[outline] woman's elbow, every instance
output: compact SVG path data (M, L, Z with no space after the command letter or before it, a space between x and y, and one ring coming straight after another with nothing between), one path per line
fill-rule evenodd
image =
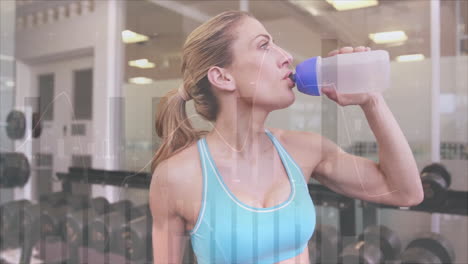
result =
M424 193L421 189L420 191L416 191L411 194L411 195L406 197L406 198L399 202L399 206L404 207L409 207L416 206L423 202L424 198Z

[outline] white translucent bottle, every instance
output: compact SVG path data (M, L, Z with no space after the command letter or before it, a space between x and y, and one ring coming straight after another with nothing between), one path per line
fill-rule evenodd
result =
M363 93L382 91L388 88L390 84L390 64L388 52L383 50L376 50L374 51L340 54L325 58L319 56L311 58L297 65L295 74L290 76L296 83L298 90L303 93L317 96L321 95L321 88L325 86L334 88L340 93L346 94Z

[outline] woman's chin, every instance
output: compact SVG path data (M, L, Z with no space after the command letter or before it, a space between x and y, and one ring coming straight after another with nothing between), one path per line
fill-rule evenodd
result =
M295 101L295 95L291 90L290 94L286 95L281 97L279 102L276 104L275 105L275 110L283 109L288 107L292 105Z

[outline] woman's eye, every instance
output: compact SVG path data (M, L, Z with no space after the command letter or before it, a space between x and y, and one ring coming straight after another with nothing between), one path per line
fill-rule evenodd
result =
M268 47L269 42L266 42L260 46L262 49L266 49L266 47Z

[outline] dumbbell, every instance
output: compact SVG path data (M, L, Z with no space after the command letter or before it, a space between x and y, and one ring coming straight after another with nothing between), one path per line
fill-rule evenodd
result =
M93 220L89 227L89 231L91 236L91 247L99 251L103 252L107 252L112 247L116 244L110 243L113 239L112 234L119 228L124 224L130 221L143 215L140 208L135 207L124 211L120 210L116 210L98 217Z
M450 264L455 262L455 253L452 245L446 238L439 234L431 232L421 234L415 239L410 242L401 256L401 264Z
M14 140L23 138L25 136L26 128L26 118L24 113L20 111L16 110L12 110L7 116L6 122L2 122L1 121L0 126L4 126L6 129L6 133L9 138Z
M47 204L52 207L55 207L63 205L65 202L66 196L71 194L68 194L64 192L52 192L54 193L43 194L45 195L40 195L39 199L39 203L43 204Z
M148 205L147 204L139 209L143 215L130 221L119 228L116 229L112 235L114 239L115 243L113 248L116 253L124 255L128 260L151 259L152 247L152 241L151 237L152 231L152 219L148 209Z
M16 110L12 110L7 116L6 122L0 122L0 127L5 127L7 136L11 139L15 140L24 138L26 131L26 117L24 113L20 111ZM40 121L40 114L35 111L32 115L32 135L34 139L40 136L42 131L42 125Z
M128 214L133 206L133 203L129 200L121 200L114 203L110 204L109 212L112 212L116 211L128 216Z
M79 246L83 246L87 247L89 239L89 225L94 218L107 212L109 207L108 201L103 197L98 197L93 199L89 203L89 208L85 208L80 210L75 210L67 213L64 221L62 233L64 234L65 241L70 247L75 248Z
M9 229L5 231L4 236L8 238L8 242L6 244L10 247L17 247L23 243L26 240L32 243L36 242L41 236L56 235L55 229L53 228L55 223L51 221L51 218L47 215L43 217L44 208L49 206L47 204L41 203L35 204L29 203L19 209L11 218L12 222Z
M40 203L46 204L51 207L59 207L63 205L67 205L73 209L77 209L86 208L90 206L89 197L85 195L79 194L72 194L60 191L61 192L56 192L44 195L41 195L39 199Z
M443 165L439 163L434 163L427 166L422 170L421 175L421 179L424 192L424 199L422 203L418 207L429 209L438 209L442 207L446 201L447 195L447 190L451 183L451 175Z
M20 237L22 238L21 243L25 240L31 241L33 244L39 240L41 236L41 230L46 230L48 229L41 226L46 224L47 220L41 218L43 207L48 205L41 203L36 204L31 204L26 207L22 210L17 218L16 229L20 230ZM52 226L54 223L47 223L48 226Z
M151 211L148 203L144 203L146 204L142 204L136 207L137 209L138 207L138 209L142 215L146 215L147 216L152 217Z
M40 237L45 239L48 236L58 236L62 238L62 239L66 239L66 233L63 233L64 227L64 222L66 218L67 213L78 210L86 209L89 205L89 202L85 195L64 195L60 193L50 195L47 199L43 199L43 201L48 201L39 204L40 210L39 223L40 221L39 227Z
M18 243L11 242L13 238L18 239L21 237L18 232L21 231L16 229L17 218L20 211L25 207L32 203L28 200L23 199L21 200L16 200L8 202L4 204L0 205L0 249L6 247L11 246L11 243L16 244ZM11 232L15 230L19 231L16 233Z
M9 152L2 152L0 155L0 188L22 187L28 182L30 174L30 165L26 157L23 153Z
M90 207L90 200L88 196L79 194L81 195L70 195L66 196L65 200L65 204L69 206L70 210L78 210L85 209Z
M338 253L340 252L341 244L340 234L336 228L332 226L328 225L316 225L314 234L308 244L310 262L314 264L335 263L337 263Z
M397 234L386 226L370 226L365 229L363 233L359 235L357 241L345 247L340 256L340 263L345 264L353 263L372 264L383 263L386 261L398 259L401 249L401 243Z
M66 196L64 193L58 192L41 197L42 201L36 205L27 200L14 201L2 206L1 221L2 221L1 230L2 244L10 246L17 246L25 239L34 240L51 235L60 235L60 226L66 212L88 206L84 196L70 195ZM8 237L8 243L3 243L4 237Z
M83 245L84 246L89 246L90 235L89 226L93 220L97 217L113 211L117 211L124 215L131 207L133 202L127 200L123 200L110 205L107 199L103 197L97 197L88 202L89 208L84 208L80 210L75 210L67 213L62 228L62 233L65 235L64 240L72 247Z
M110 208L110 205L107 199L103 197L95 197L97 198L93 198L90 202L90 208L93 208L94 212L95 212L99 215L105 214L105 213L109 212Z
M40 223L40 227L41 237L44 238L48 236L59 236L63 235L61 232L63 229L62 225L65 219L65 217L68 211L71 211L68 205L62 205L58 207L45 206L41 208Z

